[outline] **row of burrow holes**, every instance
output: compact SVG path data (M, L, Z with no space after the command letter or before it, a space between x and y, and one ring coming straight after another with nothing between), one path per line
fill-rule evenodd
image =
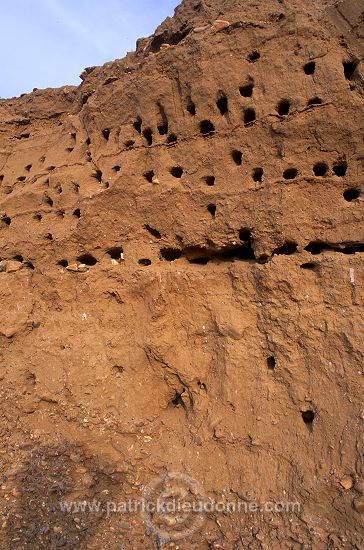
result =
M173 133L169 133L169 127L167 118L163 108L159 103L161 118L161 122L158 126L158 131L160 135L167 135L167 143L170 144L176 143L178 139L177 135ZM135 130L145 138L147 145L151 146L153 143L153 130L149 127L143 128L143 120L138 116L133 124ZM248 98L253 97L254 89L254 79L250 76L247 82L239 88L241 96ZM229 114L228 98L222 91L217 100L216 104L219 111L223 116ZM276 106L277 114L282 117L289 115L291 110L291 102L287 99L282 99ZM243 113L243 123L248 126L252 124L256 121L256 110L252 107L247 107ZM205 136L212 134L215 130L213 123L209 120L202 120L199 124L200 133ZM357 61L345 61L343 64L344 75L349 80L351 79L358 63ZM311 61L302 66L306 75L314 75L316 68L316 61ZM307 101L307 107L311 107L319 105L323 103L322 98L316 96ZM187 106L187 110L191 116L196 116L196 106L190 97ZM108 142L110 135L110 129L106 128L102 130L102 137ZM251 54L251 60L256 61L261 57L258 51ZM125 142L125 147L131 147L135 144L135 140L129 140Z
M332 174L338 177L345 177L348 166L345 160L340 159L333 163L331 174L329 166L326 162L317 162L313 167L313 175L317 177L324 177ZM360 194L360 189L351 188L344 191L343 197L349 202L359 198ZM283 177L286 180L295 180L300 174L299 170L293 166L284 170ZM234 148L231 153L232 161L238 166L243 164L243 152ZM264 170L262 167L255 167L252 171L252 179L256 182L263 182ZM182 178L184 171L183 167L176 165L170 168L170 173L173 177L178 179ZM154 170L149 170L144 173L144 178L150 183L159 183L159 180ZM210 175L202 178L208 186L215 186L215 176ZM94 178L101 183L102 181L102 170L96 170L93 174ZM53 206L53 200L47 193L44 200L49 206ZM55 190L58 194L62 193L62 189L61 185L56 185ZM120 171L120 165L117 165L112 168L116 172ZM25 170L30 171L32 165L26 165ZM25 175L18 178L19 181L23 181L26 179ZM60 210L59 214L62 218L64 215L64 211ZM0 175L0 182L4 180L4 175ZM76 215L80 214L77 208L74 213ZM41 214L35 215L41 219ZM49 184L49 178L45 183ZM54 170L54 167L49 168Z
M343 193L343 198L348 202L355 201L360 198L361 192L358 188L349 187ZM333 164L333 172L336 176L341 177L345 176L347 169L347 163L344 161L339 161ZM321 162L315 165L313 169L316 176L324 176L328 171L328 164ZM293 168L289 168L284 173L285 179L294 179L297 175L297 170ZM214 219L217 213L217 205L214 203L209 203L206 208L209 213ZM261 181L263 174L263 168L256 168L253 172L254 181ZM242 152L234 150L232 154L233 158L237 164L242 164ZM180 167L172 167L171 172L175 177L180 178L184 170ZM215 176L206 176L202 178L209 187L215 185ZM3 226L10 226L12 221L10 217L5 214L0 217ZM49 194L44 194L44 203L50 207L53 207L54 201ZM66 209L60 209L56 211L57 218L64 219L66 214ZM144 175L149 181L153 181L155 177L154 171L149 171ZM76 218L81 218L81 209L77 208L72 211L72 215ZM34 220L40 222L43 218L42 212L36 212L33 217ZM61 185L57 185L55 191L61 195L62 189Z
M217 251L205 249L192 249L188 251L178 248L161 247L160 252L160 259L165 261L172 262L184 257L192 264L199 264L204 265L215 260L223 262L230 261L237 259L264 264L269 261L269 256L263 255L257 259L254 252L251 229L241 228L239 232L239 241L234 241L233 245L225 250ZM303 249L313 255L318 255L327 250L349 254L354 254L358 252L364 252L364 244L331 245L327 243L313 241ZM76 258L76 263L71 263L66 259L59 260L56 265L71 271L88 271L88 267L97 265L98 261L91 253L83 253ZM287 241L281 246L273 250L272 257L276 255L292 255L298 252L298 244L292 241ZM123 264L124 260L124 251L120 245L107 249L106 253L113 265ZM300 265L302 269L318 272L320 265L316 262L307 262ZM144 225L144 229L157 240L162 238L161 233L156 229L148 225ZM34 268L32 262L27 261L20 255L16 255L12 259L22 263L24 267ZM137 262L142 266L150 266L153 262L148 258L142 258ZM48 240L53 240L53 235L49 233L44 236ZM6 266L0 270L6 272Z
M142 129L142 119L139 116L133 124L138 133L144 136L149 146L153 144L153 132L151 128ZM330 175L328 164L324 162L318 162L313 167L313 174L319 178ZM335 176L342 177L346 176L347 166L346 161L340 160L333 164L332 171ZM288 99L282 99L277 106L277 112L282 118L290 114L291 104ZM212 134L215 130L213 123L209 120L204 120L199 123L201 134L205 136ZM253 97L254 81L251 77L248 82L240 87L240 94L245 97ZM222 115L228 114L228 98L223 94L217 99L217 107ZM357 66L357 61L343 62L345 77L350 80ZM256 112L252 107L244 110L244 123L249 126L256 121ZM283 171L283 179L291 180L300 176L297 168L291 167ZM252 177L255 182L262 182L264 175L264 169L256 166L252 171ZM344 198L349 201L357 199L360 193L359 189L349 189L344 192ZM145 178L149 183L160 183L154 170L149 170L143 174ZM233 160L238 166L243 164L243 152L234 149L231 154ZM314 75L316 68L316 63L312 60L303 66L306 75ZM168 123L164 112L162 112L163 123L157 127L161 135L168 134ZM170 168L171 175L176 178L181 178L184 172L183 167L178 165ZM316 96L308 101L307 107L323 104L323 100ZM193 117L196 113L196 108L191 98L186 108ZM204 180L208 186L213 186L215 182L215 176L206 176ZM169 134L167 138L167 143L174 143L178 140L176 134ZM108 140L110 133L109 128L102 131L104 139ZM260 57L259 52L253 52L250 60L255 61ZM120 165L116 165L112 169L117 173L121 169ZM130 146L134 145L135 141L129 141L124 144ZM213 213L213 205L207 208ZM102 178L102 173L97 175Z
M333 175L343 178L346 174L348 166L345 160L340 159L333 163L331 173L329 166L326 162L317 162L313 167L312 172L315 177L323 177ZM293 166L284 170L283 175L284 180L292 180L297 178L300 174L299 170ZM256 167L252 169L251 177L256 182L263 182L264 170L262 167ZM243 152L235 148L231 153L232 161L238 166L243 164ZM170 173L173 177L178 179L182 178L184 171L183 167L176 165L170 168ZM344 192L344 198L349 201L358 198L360 193L359 189L351 189ZM150 183L160 183L154 170L149 170L144 173L144 178ZM203 179L208 186L213 186L215 183L215 176L205 176ZM93 177L100 183L103 181L103 175L101 170L97 170L93 173ZM45 195L45 201L51 206L53 206L53 201L50 196ZM62 186L58 184L54 189L58 194L62 194ZM121 165L116 165L112 168L116 172L121 171ZM23 175L18 177L18 181L25 181L27 177ZM30 172L32 165L25 166L25 171ZM50 172L56 168L53 165L47 168ZM49 186L50 181L48 177L44 183ZM0 175L0 184L4 179L4 175ZM78 187L76 184L76 191L78 191Z
M153 133L151 129L147 128L142 131L142 121L139 116L134 123L134 128L146 138L148 144L151 145L153 141ZM322 177L330 175L329 167L326 162L318 162L313 167L313 176ZM332 173L339 177L345 177L347 170L347 163L343 160L339 160L333 164ZM277 106L277 113L283 117L289 115L291 107L291 102L287 99L282 99ZM254 82L251 77L248 83L240 87L240 94L245 97L253 97ZM206 136L214 132L215 128L212 122L208 120L204 120L200 122L200 132ZM357 66L357 61L343 62L345 77L350 80ZM228 100L226 96L222 94L217 101L217 107L222 115L228 114ZM244 123L248 126L256 121L256 114L254 108L247 108L244 112ZM292 167L285 169L282 175L284 179L289 180L296 179L299 175L299 169ZM344 197L348 202L359 198L360 192L358 189L349 189L344 192ZM252 177L255 182L262 182L264 175L264 169L261 167L255 167L252 171ZM239 150L233 150L231 156L236 165L243 165L243 153ZM158 183L159 181L157 176L152 169L144 173L145 179L151 183ZM176 178L182 178L184 171L181 166L172 166L170 170L171 175ZM316 63L312 61L304 65L304 72L308 75L314 75L316 68ZM323 104L323 100L316 96L308 101L307 107ZM158 129L160 134L168 134L168 122L164 122ZM191 115L195 116L196 112L195 104L190 100L187 109ZM204 180L209 187L215 184L215 176L206 176ZM173 133L167 137L167 143L173 143L178 139ZM109 130L103 130L104 139L109 139ZM256 51L251 59L256 60L261 56ZM120 171L121 167L118 165L113 168L116 171ZM209 211L214 211L213 206L209 205ZM127 142L126 145L132 145L135 143Z
M345 177L347 170L347 163L343 159L333 163L332 170L333 174L339 177ZM329 166L324 162L318 162L313 167L313 175L323 177L329 174ZM142 133L142 121L139 117L134 124L135 129L145 137L149 142L152 138L152 129L145 129ZM344 199L350 202L359 198L360 190L353 188L349 188L343 192ZM252 80L240 88L241 95L250 98L253 94L254 84ZM277 107L278 114L282 116L289 114L290 105L288 100L282 100ZM350 79L357 65L357 62L346 62L343 67L346 78ZM207 135L214 131L213 123L206 120L200 123L201 134ZM295 179L300 174L297 168L287 168L283 173L283 178L289 180ZM243 152L234 149L231 154L232 159L236 165L243 165ZM264 171L262 167L255 167L252 172L253 181L259 182L263 180ZM228 109L227 98L223 95L217 102L220 112L225 115ZM184 172L182 166L173 166L170 170L171 175L176 178L181 178ZM304 66L305 73L309 75L315 72L316 65L313 60ZM250 124L255 120L254 110L248 109L246 113L245 123ZM154 171L150 170L143 175L150 184L157 180ZM215 182L215 176L205 176L203 179L208 186L213 186ZM207 209L211 216L215 217L217 208L215 204L208 204ZM191 99L187 107L191 115L196 115L195 106ZM168 121L158 127L161 134L168 133ZM11 222L11 217L4 215L1 219L4 225L10 226ZM45 195L44 202L52 207L54 202L50 195ZM102 170L96 170L94 177L102 183ZM309 101L309 105L321 104L322 100L316 97ZM81 218L81 212L77 207L73 212L74 217ZM34 220L41 221L43 217L41 213L35 213ZM65 210L61 209L56 214L61 218L65 217ZM109 130L102 130L104 139L109 139ZM55 189L57 193L62 193L62 187L58 184ZM256 51L252 60L259 59L260 55ZM112 170L119 172L121 167L117 164ZM30 172L32 165L25 166L25 172ZM25 181L27 176L19 176L18 181ZM169 142L173 142L175 135L169 135ZM56 166L49 166L48 171L54 170ZM5 177L0 174L0 184ZM52 239L51 234L47 234L46 238ZM76 134L72 134L72 138L76 139ZM90 145L91 141L88 139L86 144ZM69 148L70 153L74 148ZM128 145L133 145L129 141Z
M167 135L167 143L172 144L177 142L177 136L173 133L168 134L169 128L168 121L163 107L159 105L162 121L158 126L159 135ZM150 147L153 143L153 130L149 128L143 128L143 120L138 116L133 124L134 129L145 138L146 142ZM279 116L284 117L290 114L291 104L288 99L282 99L277 105L276 109ZM203 120L199 122L200 133L204 136L208 136L215 132L214 124L209 120ZM247 83L240 87L240 94L245 97L252 97L254 89L254 80L250 77ZM222 115L228 115L228 98L222 92L217 101L217 107ZM315 176L325 176L330 174L326 162L319 162L312 168ZM252 125L256 119L256 113L254 108L250 107L244 110L244 125ZM343 63L345 77L350 80L357 66L357 61L348 61ZM346 162L338 162L333 167L333 173L338 176L344 176L346 172ZM294 179L300 174L297 168L287 168L283 173L283 179ZM251 173L255 182L263 181L264 171L262 167L255 167ZM316 68L316 61L310 61L302 67L307 75L314 75ZM181 178L183 174L183 168L179 166L172 166L170 172L175 178ZM143 175L148 181L157 183L158 179L153 170L149 170ZM236 164L242 164L243 155L241 151L236 150L231 153ZM92 175L108 189L108 182L103 182L103 175L101 170L97 169ZM196 107L191 97L187 105L187 110L192 116L196 116ZM315 96L308 101L307 107L323 104L322 98ZM102 130L102 137L108 142L110 135L110 129L106 128ZM125 142L125 147L131 147L136 143L132 139ZM117 174L121 169L121 165L115 165L112 170ZM214 179L210 177L205 180L208 185L214 185ZM23 174L16 179L21 182L26 180L27 176ZM88 149L87 154L87 161L92 161L92 153ZM255 51L252 60L257 60L261 55ZM32 165L30 164L25 167L25 172L30 172ZM88 147L91 143L90 137L85 141ZM52 171L57 167L49 166L47 170ZM75 147L68 147L67 151L72 152ZM76 133L71 133L71 137L76 140ZM0 184L4 179L4 175L0 175ZM24 137L29 137L29 134L24 134Z
M313 175L317 177L323 177L333 175L343 178L346 174L348 166L345 160L340 159L333 163L331 173L329 165L325 162L318 162L313 166L312 171ZM295 179L300 175L300 171L294 167L289 167L283 171L282 177L286 180L291 180ZM252 178L255 182L263 182L264 170L262 167L254 167L251 174ZM237 149L231 151L232 161L239 166L243 165L243 152ZM178 179L182 178L184 171L183 167L179 165L171 166L169 172L174 178ZM154 170L148 170L143 174L145 179L150 183L158 183L159 181ZM207 176L203 178L208 187L215 185L215 176ZM103 175L101 170L96 170L93 174L94 178L101 183ZM61 185L56 185L55 190L58 194L62 193L62 189ZM121 169L120 165L117 165L113 167L114 172L119 172ZM17 181L25 181L26 176L20 176ZM26 165L25 170L30 171L32 165ZM0 175L0 184L4 179L4 175ZM49 180L47 177L45 184L49 185ZM48 199L49 204L53 199ZM56 168L50 166L50 170Z

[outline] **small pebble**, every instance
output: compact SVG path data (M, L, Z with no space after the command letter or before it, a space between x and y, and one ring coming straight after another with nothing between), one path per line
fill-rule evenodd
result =
M214 21L212 25L215 30L221 30L227 28L230 24L231 23L225 20L220 20L218 19Z
M205 26L197 27L193 29L193 32L197 33L202 32L209 29L209 26L207 25Z
M7 264L6 271L9 273L18 271L19 270L22 268L22 263L18 261L15 260L11 260L7 262Z
M353 485L353 481L351 477L350 476L346 476L340 481L340 485L346 490L347 490L351 489Z

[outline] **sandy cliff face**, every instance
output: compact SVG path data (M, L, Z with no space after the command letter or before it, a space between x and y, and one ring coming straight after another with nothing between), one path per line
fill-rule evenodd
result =
M364 2L298 1L186 0L152 37L138 41L137 50L122 60L85 70L81 86L39 91L16 99L0 101L0 262L1 444L1 549L143 549L169 547L184 549L356 549L363 548L363 471L362 467L363 389L363 263L364 123L363 24ZM300 508L232 513L211 510L198 526L193 516L105 513L105 503L139 499L145 490L168 498L194 498L200 493L218 502L298 503ZM62 511L59 503L94 499L102 504L99 512Z

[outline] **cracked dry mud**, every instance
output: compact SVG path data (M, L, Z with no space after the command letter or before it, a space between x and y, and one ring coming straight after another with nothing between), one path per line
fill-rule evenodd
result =
M117 61L84 70L81 86L42 90L0 102L0 301L3 314L0 322L1 384L1 549L151 549L159 547L187 549L362 549L364 501L362 451L363 405L364 95L364 1L185 0L150 38L138 40L136 51ZM140 514L64 513L60 501L120 501L140 498L144 486L168 472L180 472L197 481L207 496L217 501L298 502L301 509L282 513L208 513L201 528L186 538L172 541L149 529Z

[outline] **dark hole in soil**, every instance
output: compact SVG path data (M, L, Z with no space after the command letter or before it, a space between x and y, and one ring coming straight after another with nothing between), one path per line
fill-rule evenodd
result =
M239 236L240 240L245 241L243 242L250 241L252 237L251 230L247 228L241 228L239 231Z
M253 93L254 85L251 83L243 85L239 88L239 89L241 96L246 97L252 97Z
M182 396L184 392L180 393L176 392L176 393L175 397L171 400L171 403L173 407L184 407L184 403L182 397Z
M191 100L193 99L189 99L189 101L187 105L187 110L190 114L191 116L195 116L196 114L196 108L195 103Z
M152 263L150 259L144 258L138 261L139 264L143 266L150 266Z
M326 175L328 170L328 167L326 163L323 162L319 162L314 165L313 170L315 176L318 176L322 177Z
M138 116L134 122L133 125L134 129L140 134L141 134L142 124L142 119Z
M317 271L319 268L319 264L318 264L314 262L308 262L300 265L300 268L306 270Z
M298 175L298 170L295 168L289 168L285 170L283 174L284 179L290 180L295 179Z
M158 131L160 135L166 135L168 132L168 124L167 122L159 125L158 126Z
M153 133L151 129L152 128L147 128L143 130L143 135L147 142L149 146L151 146L153 142Z
M161 256L164 260L170 261L174 261L182 257L182 252L180 249L172 248L163 248L160 250Z
M344 61L343 64L344 74L346 79L350 80L352 77L357 67L359 62L356 60L352 60L348 61Z
M267 358L267 366L269 370L274 370L276 365L276 361L274 357L272 356L271 356Z
M144 176L147 181L151 183L153 182L153 177L154 179L155 174L153 170L149 171L148 171L144 173Z
M209 204L207 207L208 212L212 215L211 216L215 217L216 213L216 208L217 208L215 204Z
M215 183L215 177L213 176L205 176L204 181L205 179L206 184L209 186L213 186Z
M98 169L93 173L93 176L97 181L101 183L102 179L102 171Z
M263 168L259 167L255 168L254 167L252 174L253 180L256 182L261 182L264 172Z
M344 161L339 161L333 165L333 171L335 175L339 177L343 177L346 175L347 169L347 163Z
M298 251L297 250L297 243L293 242L286 242L280 247L276 248L273 252L274 255L289 255L293 254Z
M353 189L347 189L343 194L344 199L349 202L350 202L359 198L360 194L360 191L357 189L351 188Z
M177 142L177 135L172 133L173 134L170 134L167 138L167 142L168 144L172 144Z
M214 132L215 129L213 124L211 121L207 120L204 120L200 122L200 130L202 134L202 135L206 136Z
M123 252L123 248L121 247L112 247L107 250L108 255L113 259L119 261Z
M252 124L256 119L256 114L254 109L252 108L246 108L244 112L244 124L247 125Z
M304 249L314 255L320 254L325 248L325 243L323 243L319 241L312 241L314 242L310 242Z
M82 217L81 216L81 212L80 209L75 209L73 213L74 216L78 218Z
M316 65L317 64L313 61L306 63L303 68L306 75L311 75L315 73Z
M307 427L311 430L312 430L314 418L315 418L315 414L312 410L309 410L302 412L302 418Z
M183 171L182 167L178 166L175 166L171 168L170 172L173 177L178 178L178 179L182 177L183 173Z
M66 259L62 259L58 261L58 265L64 268L68 267L69 264L67 260Z
M95 257L90 254L86 253L81 255L76 259L81 263L90 266L92 266L96 265L97 261Z
M323 100L317 96L314 96L316 97L310 99L307 104L307 106L312 106L319 105L323 103Z
M284 99L280 101L277 106L277 111L280 116L288 115L290 110L290 105L291 107L290 101L286 99Z
M210 258L206 257L202 257L200 258L194 258L189 260L190 263L192 264L203 265L207 265L207 264L210 260Z
M108 141L110 136L110 129L106 128L107 129L103 129L102 134L105 140Z
M335 250L344 254L354 254L357 252L364 252L364 244L360 243L346 243L343 248L335 248Z
M243 158L243 154L241 151L237 150L233 150L231 154L232 158L237 165L241 165L242 163Z
M261 56L260 54L256 49L249 54L247 58L249 62L256 62Z
M246 261L255 259L255 253L252 247L251 240L245 242L240 246L234 250L228 251L220 257L223 259L229 260L235 258L242 260L246 260Z
M228 113L228 99L225 94L222 94L217 101L217 106L222 116Z
M158 239L162 238L161 237L161 235L159 231L150 226L150 225L147 224L143 226L152 236Z

